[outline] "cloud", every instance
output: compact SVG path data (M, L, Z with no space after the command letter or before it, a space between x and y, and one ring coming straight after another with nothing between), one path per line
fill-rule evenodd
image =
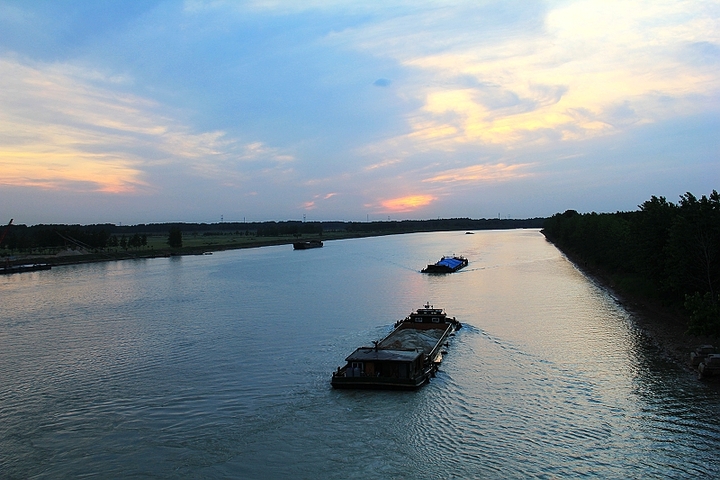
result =
M383 168L400 163L401 161L402 160L395 158L397 159L391 159L385 160L381 162L366 166L364 170L369 171Z
M304 202L301 207L306 210L312 210L318 208L318 201L324 201L339 195L335 192L330 192L332 193L314 195L313 200Z
M195 133L188 127L174 118L174 111L156 102L122 91L122 86L129 81L125 76L104 74L99 71L66 64L23 63L14 57L0 58L0 150L0 184L40 188L127 194L153 191L157 188L150 172L165 168L184 169L227 185L241 181L248 164L256 164L255 170L275 169L294 160L293 156L259 142L241 143L221 131Z
M508 165L501 163L494 165L474 165L462 168L447 170L432 177L423 180L423 182L434 183L469 183L506 181L530 176L530 174L520 172L533 164L524 164Z
M78 188L109 193L127 193L147 185L139 168L139 157L129 148L122 148L123 136L129 135L137 139L165 134L163 126L152 124L138 112L151 106L139 99L110 93L93 87L87 79L78 78L77 72L52 65L38 68L21 64L13 59L0 59L0 121L0 181L5 185L30 186L51 189Z
M389 86L392 82L388 79L382 78L380 78L373 82L373 85L380 87L385 87Z
M39 150L33 151L27 148L21 151L0 147L0 168L2 172L0 179L0 185L34 187L43 189L60 190L93 191L118 194L135 192L139 187L149 186L141 178L141 171L134 167L135 163L127 159L106 154L96 155L69 151L61 152L57 151L47 152Z
M508 8L519 20L472 30L457 27L475 20L485 27L484 10L463 4L453 9L428 9L346 32L357 48L382 57L391 57L415 74L403 83L405 97L419 100L421 107L405 117L412 132L385 142L388 155L394 146L423 152L428 149L453 150L459 145L498 145L512 149L556 142L570 142L617 134L632 126L663 121L679 115L692 115L719 108L720 76L714 54L720 41L720 25L705 3L640 1L634 2L586 0L548 4L548 11L534 11L534 20Z

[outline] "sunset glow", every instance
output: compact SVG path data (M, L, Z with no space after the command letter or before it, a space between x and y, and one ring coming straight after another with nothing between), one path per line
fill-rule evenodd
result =
M429 195L411 195L409 196L401 197L382 201L381 204L384 209L389 212L399 213L404 212L410 212L428 205L436 200L436 197Z

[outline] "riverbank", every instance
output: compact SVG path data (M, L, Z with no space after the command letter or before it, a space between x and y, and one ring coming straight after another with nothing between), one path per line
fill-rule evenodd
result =
M379 233L371 233L367 234L338 232L332 234L316 235L265 237L256 237L224 235L187 235L183 240L184 246L177 248L171 248L166 244L167 236L149 237L148 246L144 247L123 249L118 247L99 250L91 250L80 248L67 248L53 253L40 253L16 255L2 260L2 264L11 266L27 264L44 264L55 266L111 261L191 255L201 255L219 251L282 245L290 245L298 241L319 240L323 241L383 235Z
M715 338L687 334L689 318L687 314L683 311L676 310L662 304L659 300L651 299L631 294L619 288L611 275L601 269L591 266L554 244L572 264L592 281L609 291L615 299L631 316L635 325L644 336L657 348L661 355L680 366L690 373L696 376L697 371L690 363L690 354L699 345L709 344L717 346L719 340Z

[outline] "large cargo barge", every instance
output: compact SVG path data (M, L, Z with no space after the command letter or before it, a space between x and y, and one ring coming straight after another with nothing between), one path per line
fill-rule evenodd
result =
M442 359L442 348L453 333L462 326L455 318L451 318L442 310L427 304L422 308L417 310L403 320L396 322L393 331L383 339L374 343L373 347L361 347L357 349L346 358L346 364L333 373L331 383L334 388L405 389L415 389L426 383L436 372Z

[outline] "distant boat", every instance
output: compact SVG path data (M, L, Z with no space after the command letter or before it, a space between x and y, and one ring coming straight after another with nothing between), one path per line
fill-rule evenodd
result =
M451 318L442 310L428 304L402 320L397 322L392 332L380 341L374 342L374 346L359 347L345 359L346 364L332 374L331 384L334 388L398 389L413 390L426 383L438 369L444 353L442 349L451 335L462 326L455 318Z
M8 274L28 272L46 270L50 270L52 265L46 264L26 264L24 265L9 265L11 266L0 267L0 274Z
M467 266L469 261L465 257L459 256L443 256L442 259L434 264L427 265L427 267L420 271L423 273L453 273Z
M468 231L464 234L474 234L474 232Z
M302 242L297 242L293 243L293 246L295 250L309 249L314 248L318 248L323 247L323 242L318 240L312 240L308 241Z

